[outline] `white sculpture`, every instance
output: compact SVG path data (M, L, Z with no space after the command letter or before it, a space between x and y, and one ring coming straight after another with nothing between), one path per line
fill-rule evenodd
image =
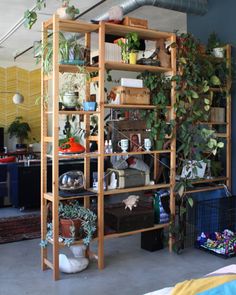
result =
M87 258L85 258L85 253L86 247L83 245L72 245L74 246L70 246L70 250L71 250L75 258L69 258L64 254L59 254L59 270L65 273L76 273L86 269L89 263L89 259Z
M133 207L137 207L137 203L139 200L139 196L137 195L130 195L128 198L122 201L125 205L125 209L129 208L130 210L131 212L133 208Z

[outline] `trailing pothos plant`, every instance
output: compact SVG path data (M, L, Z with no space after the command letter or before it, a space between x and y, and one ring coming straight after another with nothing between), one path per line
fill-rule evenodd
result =
M149 129L149 136L152 141L155 150L162 150L166 139L171 136L174 125L174 121L168 119L168 107L170 103L171 82L169 78L162 73L153 73L146 71L138 76L138 78L142 79L144 83L144 86L150 90L151 100L151 104L156 107L153 109L143 110L141 113L146 122L147 129Z
M187 172L184 177L180 178L175 187L176 193L180 206L178 237L178 241L183 242L184 224L183 214L185 213L185 202L188 202L191 207L193 204L193 200L187 193L188 189L193 187L194 178L190 175L198 175L198 168L202 168L202 164L211 154L216 155L219 148L223 148L224 143L219 141L214 130L211 128L199 123L208 121L209 113L211 106L213 94L210 87L220 86L221 82L214 69L215 65L212 61L202 56L200 52L200 44L190 33L177 36L177 42L171 45L177 47L177 74L171 78L175 82L176 96L176 102L175 107L176 115L177 149L177 174L181 175L184 165Z

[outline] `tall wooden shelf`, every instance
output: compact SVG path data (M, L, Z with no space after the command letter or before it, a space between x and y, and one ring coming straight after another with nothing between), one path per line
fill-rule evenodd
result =
M204 125L213 126L213 128L220 126L224 126L226 131L216 133L216 135L220 141L225 140L225 159L226 167L224 176L213 177L208 179L200 179L192 182L194 188L187 191L188 195L189 194L200 192L215 190L225 188L225 184L230 192L231 188L231 181L232 183L231 176L231 125L232 121L231 114L231 107L232 103L231 98L231 86L232 82L231 71L231 45L225 45L225 58L218 58L208 55L203 55L204 58L207 58L218 63L225 63L228 70L226 84L221 87L211 87L209 90L213 92L213 95L220 93L224 94L226 103L225 104L225 122L219 121L214 121L198 122L198 124ZM198 186L202 184L206 184L203 188ZM213 103L214 101L214 95L213 97Z
M105 104L105 96L104 92L105 82L105 73L107 69L136 72L142 72L148 70L155 72L167 72L173 75L176 75L176 49L172 47L171 54L171 67L167 68L138 65L132 65L105 61L105 35L110 34L122 36L129 32L137 32L141 38L148 40L156 40L160 37L175 43L176 38L175 34L111 24L107 24L102 22L98 25L86 24L88 23L60 20L55 14L53 18L43 24L42 29L42 36L43 44L46 44L49 29L53 34L53 73L47 76L42 71L41 78L42 84L41 88L42 98L45 97L49 87L48 86L50 79L52 84L52 106L49 110L42 99L41 108L41 152L41 222L41 238L45 239L47 231L47 210L48 202L51 202L53 231L53 241L50 242L52 247L52 261L48 260L48 248L42 248L41 253L41 261L42 269L51 268L53 271L53 276L55 280L59 279L59 249L62 244L58 242L59 232L59 218L58 213L59 201L69 199L83 198L85 207L89 207L91 194L94 197L94 192L89 188L90 182L90 158L95 157L98 162L98 191L96 192L97 204L98 226L97 234L98 250L98 269L104 268L104 239L114 238L167 227L170 224L159 224L152 227L123 233L117 233L108 235L104 235L104 197L108 197L120 193L140 191L148 191L160 188L166 188L170 189L170 205L171 213L175 214L175 200L174 195L176 163L175 152L176 148L175 135L171 141L170 150L131 153L134 154L148 154L153 155L155 159L158 154L167 153L170 155L170 183L158 183L146 186L126 189L108 190L104 191L103 176L104 178L104 158L109 156L118 155L118 153L105 154L104 147L104 126L105 108L119 108L119 107L143 109L152 109L156 106L138 105L130 105L122 106ZM98 78L95 79L99 86L99 92L97 101L98 105L98 111L94 112L76 111L63 111L59 110L59 73L70 72L74 73L78 71L78 67L71 65L60 65L58 60L59 44L59 31L85 33L85 46L90 48L91 40L91 32L97 32L99 39L99 63L98 67L86 67L87 71L98 72ZM59 117L62 115L72 115L84 116L85 131L89 131L90 116L94 114L98 116L98 136L89 136L85 141L86 153L78 155L58 155L59 125ZM59 171L59 160L66 158L82 158L84 159L84 173L86 181L86 187L90 192L85 196L76 196L65 198L60 197L58 185ZM52 162L52 192L47 192L47 158L51 158ZM174 105L175 103L175 90L172 86L171 95L171 104L169 107L171 119L175 119ZM89 153L90 142L95 139L98 143L98 151L95 153ZM50 136L48 131L49 123L48 116L52 118L52 128ZM46 154L48 145L52 145L52 150L50 154ZM86 97L88 98L90 94L89 85L86 88ZM172 240L170 236L169 248L172 249Z

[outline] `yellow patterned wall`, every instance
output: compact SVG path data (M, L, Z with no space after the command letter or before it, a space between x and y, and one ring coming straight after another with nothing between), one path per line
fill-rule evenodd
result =
M22 116L24 120L28 122L32 130L31 134L31 138L36 138L38 141L40 138L40 105L35 104L36 99L40 94L41 89L40 76L40 70L28 71L24 69L17 67L12 67L4 69L0 67L0 92L7 91L14 92L18 92L22 94L25 99L23 104L17 105L12 102L12 98L13 94L0 94L0 126L4 127L6 132L7 128L16 116Z

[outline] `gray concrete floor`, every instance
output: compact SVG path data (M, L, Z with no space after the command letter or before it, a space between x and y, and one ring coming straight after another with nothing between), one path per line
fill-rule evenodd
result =
M76 294L81 295L139 295L172 285L182 280L199 277L216 269L227 265L236 263L236 258L223 259L199 250L188 248L180 255L173 253L170 254L167 249L154 252L145 251L140 248L140 235L119 238L105 241L106 265L105 269L101 271L98 270L95 262L91 262L88 269L80 273L71 275L61 274L61 280L55 282L52 278L52 271L48 270L44 272L40 270L40 253L39 240L32 240L0 245L0 295L39 295L43 294L58 295L72 295Z
M40 214L40 210L36 210L32 209L22 210L18 208L8 207L3 207L5 208L0 208L0 218L11 217L21 216L24 215L33 214L37 213Z

